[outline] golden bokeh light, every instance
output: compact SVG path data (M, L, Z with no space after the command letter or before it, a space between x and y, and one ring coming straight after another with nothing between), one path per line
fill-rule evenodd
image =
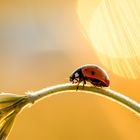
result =
M91 10L88 10L87 14L88 16L90 12L90 17L87 24L84 22L84 18L81 17L83 16L87 16L82 14L84 9L84 13L87 10L80 7L81 3L79 1L78 9L78 13L80 17L81 22L85 28L86 29L86 33L92 44L97 54L100 61L105 67L113 72L118 75L125 78L132 79L137 79L140 75L140 65L139 67L140 59L140 46L140 34L139 36L140 28L139 29L140 21L140 13L139 6L140 2L137 0L122 0L124 1L118 0L100 0L102 1L98 1L98 5L92 9L90 5L89 9Z
M119 14L112 11L107 13L114 13L113 16L109 15L105 17L101 15L106 9L106 12L111 5L115 6L117 2L110 0L110 2L116 2L115 4L106 2L101 0L68 0L70 1L62 0L20 0L5 0L7 1L0 0L0 17L1 21L0 26L0 92L11 93L22 95L28 91L37 91L44 88L55 85L69 82L69 77L73 70L82 65L87 64L95 63L107 71L110 78L110 88L127 96L139 102L140 102L139 86L140 78L136 80L129 80L120 76L132 78L137 78L139 71L139 53L140 52L131 47L137 45L130 44L139 40L134 33L138 35L138 23L133 23L136 16L138 20L139 15L129 15L131 23L128 28L133 27L129 32L135 31L133 34L133 40L125 38L129 46L132 50L126 53L118 52L117 44L122 43L123 39L119 42L118 39L116 44L113 39L108 38L116 36L116 32L120 32L120 28L114 28L114 24L109 25L110 32L110 36L105 27L98 19L106 18L104 24L111 20L117 22L122 28L121 24L122 20L118 19L114 15ZM51 96L37 103L31 107L23 110L17 117L12 130L7 140L81 140L140 140L140 119L134 114L120 105L105 98L98 96L84 93L79 91L75 93L69 91L64 93ZM122 1L118 0L122 5L120 6L131 8L134 4L129 7ZM85 34L89 39L88 41L80 31L84 31L83 26L86 30ZM107 43L109 44L109 48L117 50L111 56L111 50L108 49ZM94 31L93 24L99 32L96 37ZM103 46L100 42L100 38L105 41ZM127 45L123 42L125 47L123 51L127 50ZM95 17L97 19L96 23L93 22ZM138 9L138 0L136 6ZM124 38L122 31L121 33L122 37ZM89 40L92 40L92 46ZM110 43L115 43L114 46ZM104 52L102 47L105 47ZM137 10L135 13L139 14ZM76 15L78 11L79 16ZM134 12L134 10L128 13Z

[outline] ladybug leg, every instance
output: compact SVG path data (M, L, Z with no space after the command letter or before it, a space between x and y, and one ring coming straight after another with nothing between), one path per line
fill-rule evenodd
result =
M92 85L96 88L97 88L97 84L95 82L91 82Z
M76 90L77 91L79 87L80 82L78 81L77 87Z
M77 79L77 84L78 82L76 90L78 90L80 82L83 80L79 77L79 79Z
M75 78L72 82L73 83L71 84L78 83L78 79Z
M83 90L84 88L85 83L86 85L86 81L84 77L83 80Z
M79 82L78 79L75 79L76 83Z

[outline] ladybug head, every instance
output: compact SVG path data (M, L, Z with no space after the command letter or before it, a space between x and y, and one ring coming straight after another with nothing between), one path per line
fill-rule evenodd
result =
M78 72L73 72L75 73L72 73L69 80L74 83L77 83L78 81L79 76Z
M74 74L72 74L69 78L70 82L73 82L75 78Z

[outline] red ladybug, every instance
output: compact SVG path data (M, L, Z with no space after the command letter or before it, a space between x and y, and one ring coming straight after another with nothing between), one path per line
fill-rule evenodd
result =
M89 65L85 65L78 68L72 73L70 77L70 81L73 83L78 83L77 88L78 90L79 84L80 83L83 81L83 89L85 84L86 84L86 81L90 82L93 85L99 87L108 87L110 82L109 78L106 72L100 67L94 64L87 64Z

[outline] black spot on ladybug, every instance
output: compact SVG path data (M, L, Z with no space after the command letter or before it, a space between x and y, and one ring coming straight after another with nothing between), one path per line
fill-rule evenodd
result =
M88 71L86 68L85 71Z
M94 75L96 73L93 71L91 71L91 74Z

